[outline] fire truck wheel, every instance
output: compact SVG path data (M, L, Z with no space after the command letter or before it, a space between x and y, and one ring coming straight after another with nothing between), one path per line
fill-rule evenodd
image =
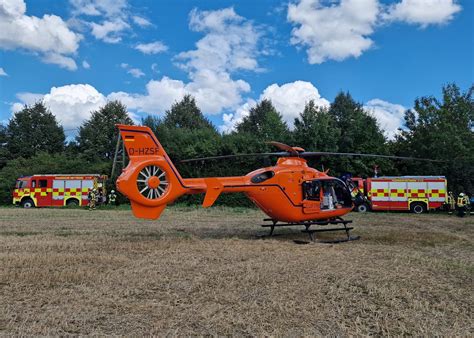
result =
M79 201L76 199L69 199L68 201L67 199L66 205L69 206L77 206L79 205Z
M363 203L356 206L356 208L357 212L364 213L368 211L368 207L367 204Z
M424 203L418 202L416 203L412 203L410 206L411 211L416 214L421 214L425 212L426 212L426 205Z
M31 208L35 207L34 201L29 198L26 199L22 200L21 205L24 208Z

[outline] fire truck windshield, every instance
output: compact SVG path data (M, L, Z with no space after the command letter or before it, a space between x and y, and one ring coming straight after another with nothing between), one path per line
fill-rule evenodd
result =
M16 184L16 188L19 189L21 189L26 188L27 182L28 181L21 180L17 180Z

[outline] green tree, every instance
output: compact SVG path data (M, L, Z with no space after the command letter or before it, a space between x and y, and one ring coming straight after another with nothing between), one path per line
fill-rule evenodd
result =
M266 141L273 141L288 142L290 135L287 124L283 121L282 116L275 108L270 100L264 99L254 107L250 109L249 115L245 117L241 123L237 127L237 133L247 133L255 135L260 139Z
M0 124L0 169L6 164L8 156L7 143L7 127L2 124Z
M432 96L421 97L416 99L412 110L407 110L405 114L406 129L402 130L393 145L393 149L397 155L401 155L437 159L445 162L438 163L422 162L406 162L400 165L400 170L403 174L436 175L446 175L451 189L457 192L466 191L474 194L474 101L473 97L474 85L463 93L456 84L448 84L442 88L442 101Z
M305 106L304 110L296 120L295 118L293 136L295 144L306 149L308 151L331 151L333 152L338 150L338 142L340 135L340 131L334 120L329 114L328 109L316 106L313 100L310 100Z
M128 115L126 106L118 101L111 101L102 107L97 111L93 112L91 118L83 123L79 130L79 134L76 139L78 145L79 151L85 155L88 159L95 159L112 160L114 156L117 138L118 134L118 130L115 125L120 123L132 125L133 122Z
M162 122L160 118L154 116L148 115L144 118L142 118L141 123L141 125L146 126L150 128L154 131L156 131L161 123Z
M387 148L386 139L375 118L363 109L362 104L356 102L349 93L341 93L336 96L329 109L329 115L334 119L336 126L340 131L340 135L338 141L338 152L387 154ZM374 165L380 166L383 173L390 173L393 169L393 163L389 161L381 159L349 158L343 157L335 161L336 165L335 170L337 174L345 172L350 172L356 175L372 175Z
M167 128L174 128L197 129L207 128L216 130L212 123L206 118L204 116L201 111L197 106L195 98L190 95L185 95L182 100L173 104L170 110L166 111L164 118L161 124Z
M21 111L15 113L8 123L6 134L6 147L11 158L23 157L28 158L42 151L50 153L56 153L64 151L65 134L62 126L60 126L55 117L45 106L42 102L38 102L30 106L26 105Z
M153 130L171 158L176 162L178 162L183 159L215 155L218 151L220 136L215 127L202 113L192 96L186 95L182 100L173 104L170 110L166 112L165 116L161 119L149 116L142 121L144 125L148 126Z

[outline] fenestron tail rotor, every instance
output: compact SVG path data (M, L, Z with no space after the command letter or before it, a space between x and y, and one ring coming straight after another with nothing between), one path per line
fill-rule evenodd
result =
M139 173L137 179L137 187L141 195L149 200L153 200L161 198L166 192L169 186L169 182L166 173L159 167L155 165L150 165L143 168Z

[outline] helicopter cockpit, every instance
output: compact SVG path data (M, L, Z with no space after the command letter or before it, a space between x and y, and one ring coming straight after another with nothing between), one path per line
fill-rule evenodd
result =
M352 200L350 192L346 185L341 180L332 178L333 179L321 179L309 181L303 183L303 196L305 200L314 201L320 201L320 210L331 210L343 208L348 208L352 207Z

